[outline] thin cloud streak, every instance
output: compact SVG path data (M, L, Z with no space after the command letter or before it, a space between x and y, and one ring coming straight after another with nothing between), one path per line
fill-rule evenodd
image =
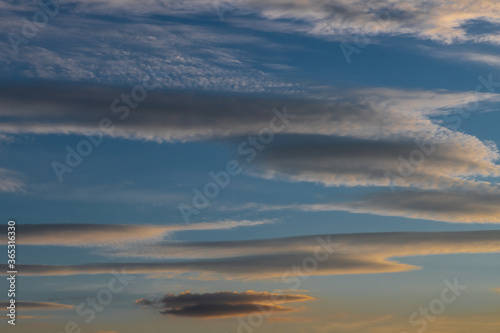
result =
M76 246L74 247L109 246L114 246L147 241L158 241L171 234L183 231L206 230L222 230L243 227L247 227L273 223L273 220L267 220L247 221L249 220L235 221L227 220L225 221L185 224L155 225L131 225L109 224L29 224L17 226L19 236L16 240L18 244L27 245ZM7 244L6 237L3 237L0 244ZM6 235L6 229L0 232L0 234Z
M293 210L311 212L344 211L385 216L397 216L415 219L421 219L454 223L500 223L500 208L498 204L500 200L500 193L498 188L484 184L478 184L477 188L472 191L408 191L400 190L393 192L376 192L372 194L361 196L358 200L324 203L279 205L250 203L237 207L224 207L223 210L233 211L248 210L268 211Z
M75 306L71 305L49 302L43 302L21 301L16 301L15 305L18 310L25 311L51 311L64 310L73 309ZM0 307L4 308L9 306L11 304L6 301L0 301Z

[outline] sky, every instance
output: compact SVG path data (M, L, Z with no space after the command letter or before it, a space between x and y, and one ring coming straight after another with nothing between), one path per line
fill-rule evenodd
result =
M0 311L2 332L93 333L175 332L420 333L498 332L500 328L500 161L500 51L500 4L495 0L269 0L85 0L1 0L0 7L0 193L2 268ZM16 325L10 325L6 307L10 304L7 258L7 229L10 219L16 222Z

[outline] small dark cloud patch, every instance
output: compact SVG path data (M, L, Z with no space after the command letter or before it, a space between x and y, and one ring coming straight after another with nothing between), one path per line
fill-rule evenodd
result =
M285 303L312 300L311 296L296 294L285 294L262 292L247 291L242 293L225 291L212 293L207 293L199 294L188 291L177 295L169 293L161 298L152 300L146 299L139 299L134 303L145 306L150 306L158 310L162 314L202 318L218 318L238 316L259 312L287 312L295 310L278 304Z

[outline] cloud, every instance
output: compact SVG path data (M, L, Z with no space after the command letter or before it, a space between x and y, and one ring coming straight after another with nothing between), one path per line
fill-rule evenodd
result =
M109 83L140 84L145 77L159 88L249 92L280 91L289 89L293 84L280 81L272 75L257 68L240 49L243 44L266 50L274 46L261 38L232 32L223 27L181 23L182 20L166 20L166 16L160 16L161 11L172 18L172 13L155 0L147 6L145 16L138 10L127 12L124 2L107 1L100 4L105 7L114 4L112 12L101 9L97 11L85 11L89 2L75 2L60 6L60 11L28 41L19 45L17 51L7 39L0 41L0 62L3 66L0 72L11 77L21 77L70 81L89 81ZM0 29L8 34L16 34L22 38L23 18L30 20L39 6L29 6L28 2L21 1L4 9L0 15ZM111 25L109 19L114 18ZM158 10L151 11L155 6Z
M500 65L500 56L494 54L484 53L471 52L457 51L455 52L451 51L447 51L433 48L420 46L420 50L421 48L425 53L430 54L436 57L446 59L450 59L462 61L466 61L489 65L497 69Z
M124 90L117 87L104 87L76 84L57 84L22 83L5 86L0 90L0 116L7 118L0 126L0 134L87 134L98 140L100 135L137 140L164 142L211 140L224 140L236 142L244 136L257 135L267 128L277 127L274 141L260 156L260 169L254 174L265 177L277 177L295 181L309 181L331 186L396 186L434 189L472 183L476 176L500 176L500 167L494 163L500 156L495 144L457 131L462 119L456 112L482 111L481 103L492 103L500 100L498 94L442 91L417 91L386 89L363 89L336 91L333 95L310 98L294 98L191 94L168 91L150 92L137 113L124 102L119 102ZM414 170L408 171L408 159L424 154L425 161ZM247 159L255 147L239 144L238 151ZM101 131L99 125L101 118L112 121L113 129ZM389 177L388 172L394 174L412 174L402 177ZM444 115L445 120L435 119ZM301 158L304 153L309 159Z
M264 97L221 94L182 93L170 91L151 91L141 104L139 113L120 99L128 91L116 86L100 86L84 84L73 84L25 82L5 85L0 89L0 116L6 119L0 125L0 135L26 134L69 134L86 135L98 141L102 135L133 140L146 140L160 142L221 141L238 144L237 148L243 161L249 161L258 148L251 145L245 137L258 135L267 129L276 128L271 144L267 145L247 172L252 176L319 183L328 186L387 186L422 189L478 188L486 183L482 177L500 177L499 154L496 144L458 131L463 120L471 112L479 112L500 100L500 95L489 93L409 90L400 90L383 88L332 90L330 95L322 93L309 98L300 97L290 98L284 96ZM103 118L112 122L113 129L100 131L99 124ZM137 200L133 194L122 192L118 197L132 201Z
M166 236L176 232L184 231L203 230L219 230L260 225L273 222L269 220L248 221L248 220L237 221L225 220L225 221L188 224L152 225L131 225L109 224L31 224L17 225L18 236L16 240L17 244L30 245L41 245L74 246L80 247L91 246L113 246L131 243L148 241L161 240ZM6 237L3 237L0 243L6 243ZM6 227L0 234L6 235Z
M376 2L368 0L300 1L301 0L271 1L253 0L239 1L235 0L228 3L247 9L252 8L269 21L273 21L273 28L280 31L287 31L279 27L282 20L290 31L326 38L344 39L357 37L400 36L425 39L447 44L470 42L480 42L498 44L500 40L494 29L489 33L474 34L469 31L467 24L474 21L496 25L500 20L500 8L497 2L493 0L484 0L480 1L464 0L450 2L443 0L422 3L418 1L392 1ZM238 18L232 20L237 24Z
M359 200L326 203L306 204L278 205L251 203L238 207L223 208L227 210L244 210L248 209L264 211L282 210L287 209L309 212L336 211L347 211L353 213L362 213L386 216L399 216L416 219L422 219L455 223L500 223L500 208L498 204L500 200L500 193L497 188L494 192L490 186L483 186L483 191L456 192L450 191L408 191L400 190L393 192L375 192L371 194L361 196Z
M243 25L248 28L268 30L302 34L319 37L339 39L361 35L373 37L380 36L401 36L425 39L447 44L470 42L479 42L499 44L500 38L493 27L490 33L473 33L468 26L471 22L489 23L494 26L500 22L500 8L496 0L462 0L449 2L444 0L431 1L423 3L418 1L402 1L338 0L319 0L315 1L289 0L226 0L219 9L226 16L224 21L237 26L245 23L245 18L253 17L253 25ZM80 22L94 16L94 26L102 22L96 14L101 15L105 14L117 18L127 17L128 21L118 21L122 26L127 27L134 24L151 33L146 41L150 43L157 42L153 37L163 36L148 26L157 23L151 13L162 16L195 17L200 15L219 20L219 16L213 0L187 1L162 1L150 0L139 3L130 1L92 1L75 1L70 9L72 15L60 15L59 20L65 19ZM15 16L22 7L22 2L1 5L7 21L10 16ZM50 22L53 26L59 22Z
M17 172L6 169L0 167L0 192L23 192L25 185L23 181L19 179L19 176Z
M74 307L73 305L69 305L49 302L42 302L20 301L16 301L15 305L18 310L25 311L31 311L35 310L40 311L51 311L62 310L73 309ZM5 308L11 304L7 301L0 301L0 307Z
M290 284L292 276L314 275L363 274L401 272L414 270L418 267L401 263L393 258L443 254L476 253L500 253L500 231L487 231L443 232L406 232L305 236L263 240L178 243L174 244L162 243L154 245L142 244L135 250L130 248L121 255L164 258L163 261L127 263L108 263L77 265L21 265L18 270L20 275L47 275L107 274L117 271L123 271L129 274L148 274L152 276L170 275L205 279L215 277L231 279L280 279ZM294 271L292 267L301 268ZM315 260L317 265L310 264ZM180 259L174 261L164 259Z
M218 23L219 17L214 0L186 1L164 1L150 0L139 3L118 1L76 1L61 6L60 11L26 43L21 43L17 53L8 40L0 41L1 72L4 76L70 81L138 84L146 77L151 78L150 68L159 79L160 88L241 92L284 92L292 95L304 89L297 85L275 77L276 67L264 70L258 67L252 48L268 54L279 47L254 30L299 34L332 40L342 40L356 44L360 35L362 40L396 36L427 39L446 44L472 42L500 44L500 37L495 26L500 21L498 4L493 0L449 2L444 0L423 3L391 1L384 2L365 0L326 0L312 1L290 0L285 1L237 0L224 1L222 11L229 7L231 11L222 24L211 24L210 19ZM22 36L23 18L30 20L38 8L25 0L2 5L0 28L8 34L13 33ZM489 33L473 34L468 27L469 22L488 22L494 26ZM193 24L201 15L207 24ZM282 59L267 59L271 64Z
M289 294L262 292L248 291L239 293L226 291L200 294L187 291L178 295L172 294L167 294L161 298L152 300L146 299L139 299L135 303L140 305L153 307L163 314L167 314L201 318L219 318L240 316L257 312L288 312L294 309L284 307L276 304L306 301L315 299L309 296L298 294Z
M161 142L194 141L258 133L263 128L269 126L269 122L276 116L271 109L276 108L282 109L287 99L266 99L183 93L171 91L151 91L140 107L140 113L120 101L121 97L130 94L130 88L89 86L65 84L55 84L41 85L36 84L21 84L18 91L5 86L0 89L0 116L7 117L0 127L0 132L15 134L27 133L36 134L102 134L113 137ZM99 123L104 117L113 120L114 129L103 133L99 129ZM282 123L278 120L276 126L282 127ZM314 120L319 123L321 115ZM297 104L308 105L307 101ZM55 98L64 94L65 98ZM296 130L301 130L297 124Z
M332 210L344 210L357 213L366 213L387 216L401 216L418 219L424 219L456 223L500 223L500 208L498 204L500 201L500 193L488 193L488 191L483 192L463 193L428 191L411 192L409 191L397 191L393 193L378 193L367 196L362 200L354 202L335 204L331 205ZM321 205L314 207L310 210L322 210ZM327 211L329 205L325 205Z
M176 91L150 91L138 110L121 101L123 95L130 94L130 88L47 82L41 83L12 83L0 87L0 116L6 117L0 127L0 133L7 134L31 133L36 134L94 134L98 132L101 119L110 118L115 126L114 130L103 133L112 137L166 142L207 140L256 134L263 129L270 126L270 121L275 117L272 108L282 109L286 104L289 113L295 116L284 128L279 120L274 123L280 133L293 134L319 134L368 139L403 137L427 139L441 127L431 121L430 116L452 114L455 108L486 101L493 102L500 100L498 94L465 92L433 91L412 91L385 89L375 89L336 91L320 98L292 98L285 96L270 98L251 96L212 95L174 92Z
M349 140L337 137L299 136L270 146L259 156L260 172L266 178L283 178L294 181L304 181L321 183L328 186L393 186L427 188L447 188L459 185L474 186L471 176L500 176L500 167L494 163L500 156L495 146L487 146L473 137L457 134L444 130L435 134L435 139L421 141L401 140L397 141L381 140Z

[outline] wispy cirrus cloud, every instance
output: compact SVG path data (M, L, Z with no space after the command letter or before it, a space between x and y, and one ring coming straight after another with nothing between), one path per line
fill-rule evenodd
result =
M349 35L390 36L404 35L424 39L428 39L447 44L471 41L478 42L499 43L499 36L494 34L470 34L467 29L466 24L474 20L496 24L500 21L500 8L497 2L490 0L475 1L469 0L461 0L457 2L439 1L426 2L410 1L405 2L393 1L374 2L367 0L350 1L346 0L324 1L299 1L294 0L275 2L264 2L260 0L248 0L243 3L253 4L260 9L263 16L269 19L295 19L305 23L308 34L325 37L339 37Z
M26 184L19 178L19 173L14 171L3 168L0 167L0 191L5 192L22 192Z
M133 14L127 11L122 2L105 1L101 2L76 2L61 5L59 11L46 25L38 28L34 37L18 44L9 42L8 38L0 42L1 75L54 80L131 84L139 83L148 76L157 88L244 92L285 91L294 85L280 80L270 73L257 68L247 53L241 50L241 45L248 45L263 49L273 48L272 44L259 37L231 32L221 27L182 23L175 19L170 9L156 1L144 7L146 11L142 13L136 9ZM0 28L8 36L15 34L22 40L23 19L31 18L39 8L27 2L22 1L3 6ZM103 7L113 8L113 13L106 11ZM109 17L114 18L114 24L109 24ZM130 8L136 4L130 3Z
M421 46L420 49L426 53L439 58L445 59L449 59L461 61L465 61L477 63L490 65L491 67L498 68L500 65L500 56L490 53L484 53L465 51L452 51L434 48Z
M326 1L328 0L312 1L288 0L284 1L240 0L229 0L224 2L225 6L231 9L231 17L225 19L236 26L243 17L252 17L263 24L252 24L256 29L267 25L270 29L310 35L327 38L336 38L364 34L371 36L407 36L423 39L427 39L447 44L471 41L499 44L499 36L494 33L472 33L468 27L469 22L483 22L495 25L500 22L500 8L495 0L462 0L450 2L443 0L429 2L409 1L402 2L398 1L342 0ZM152 14L176 17L193 17L211 15L215 21L219 19L212 0L191 1L169 0L162 1L150 0L139 3L128 1L75 1L69 12L78 19L90 14L107 14L116 17L131 17L138 21L145 23L152 20ZM15 13L21 9L23 2L13 4L5 4L1 7L7 12ZM129 22L122 22L123 26Z

